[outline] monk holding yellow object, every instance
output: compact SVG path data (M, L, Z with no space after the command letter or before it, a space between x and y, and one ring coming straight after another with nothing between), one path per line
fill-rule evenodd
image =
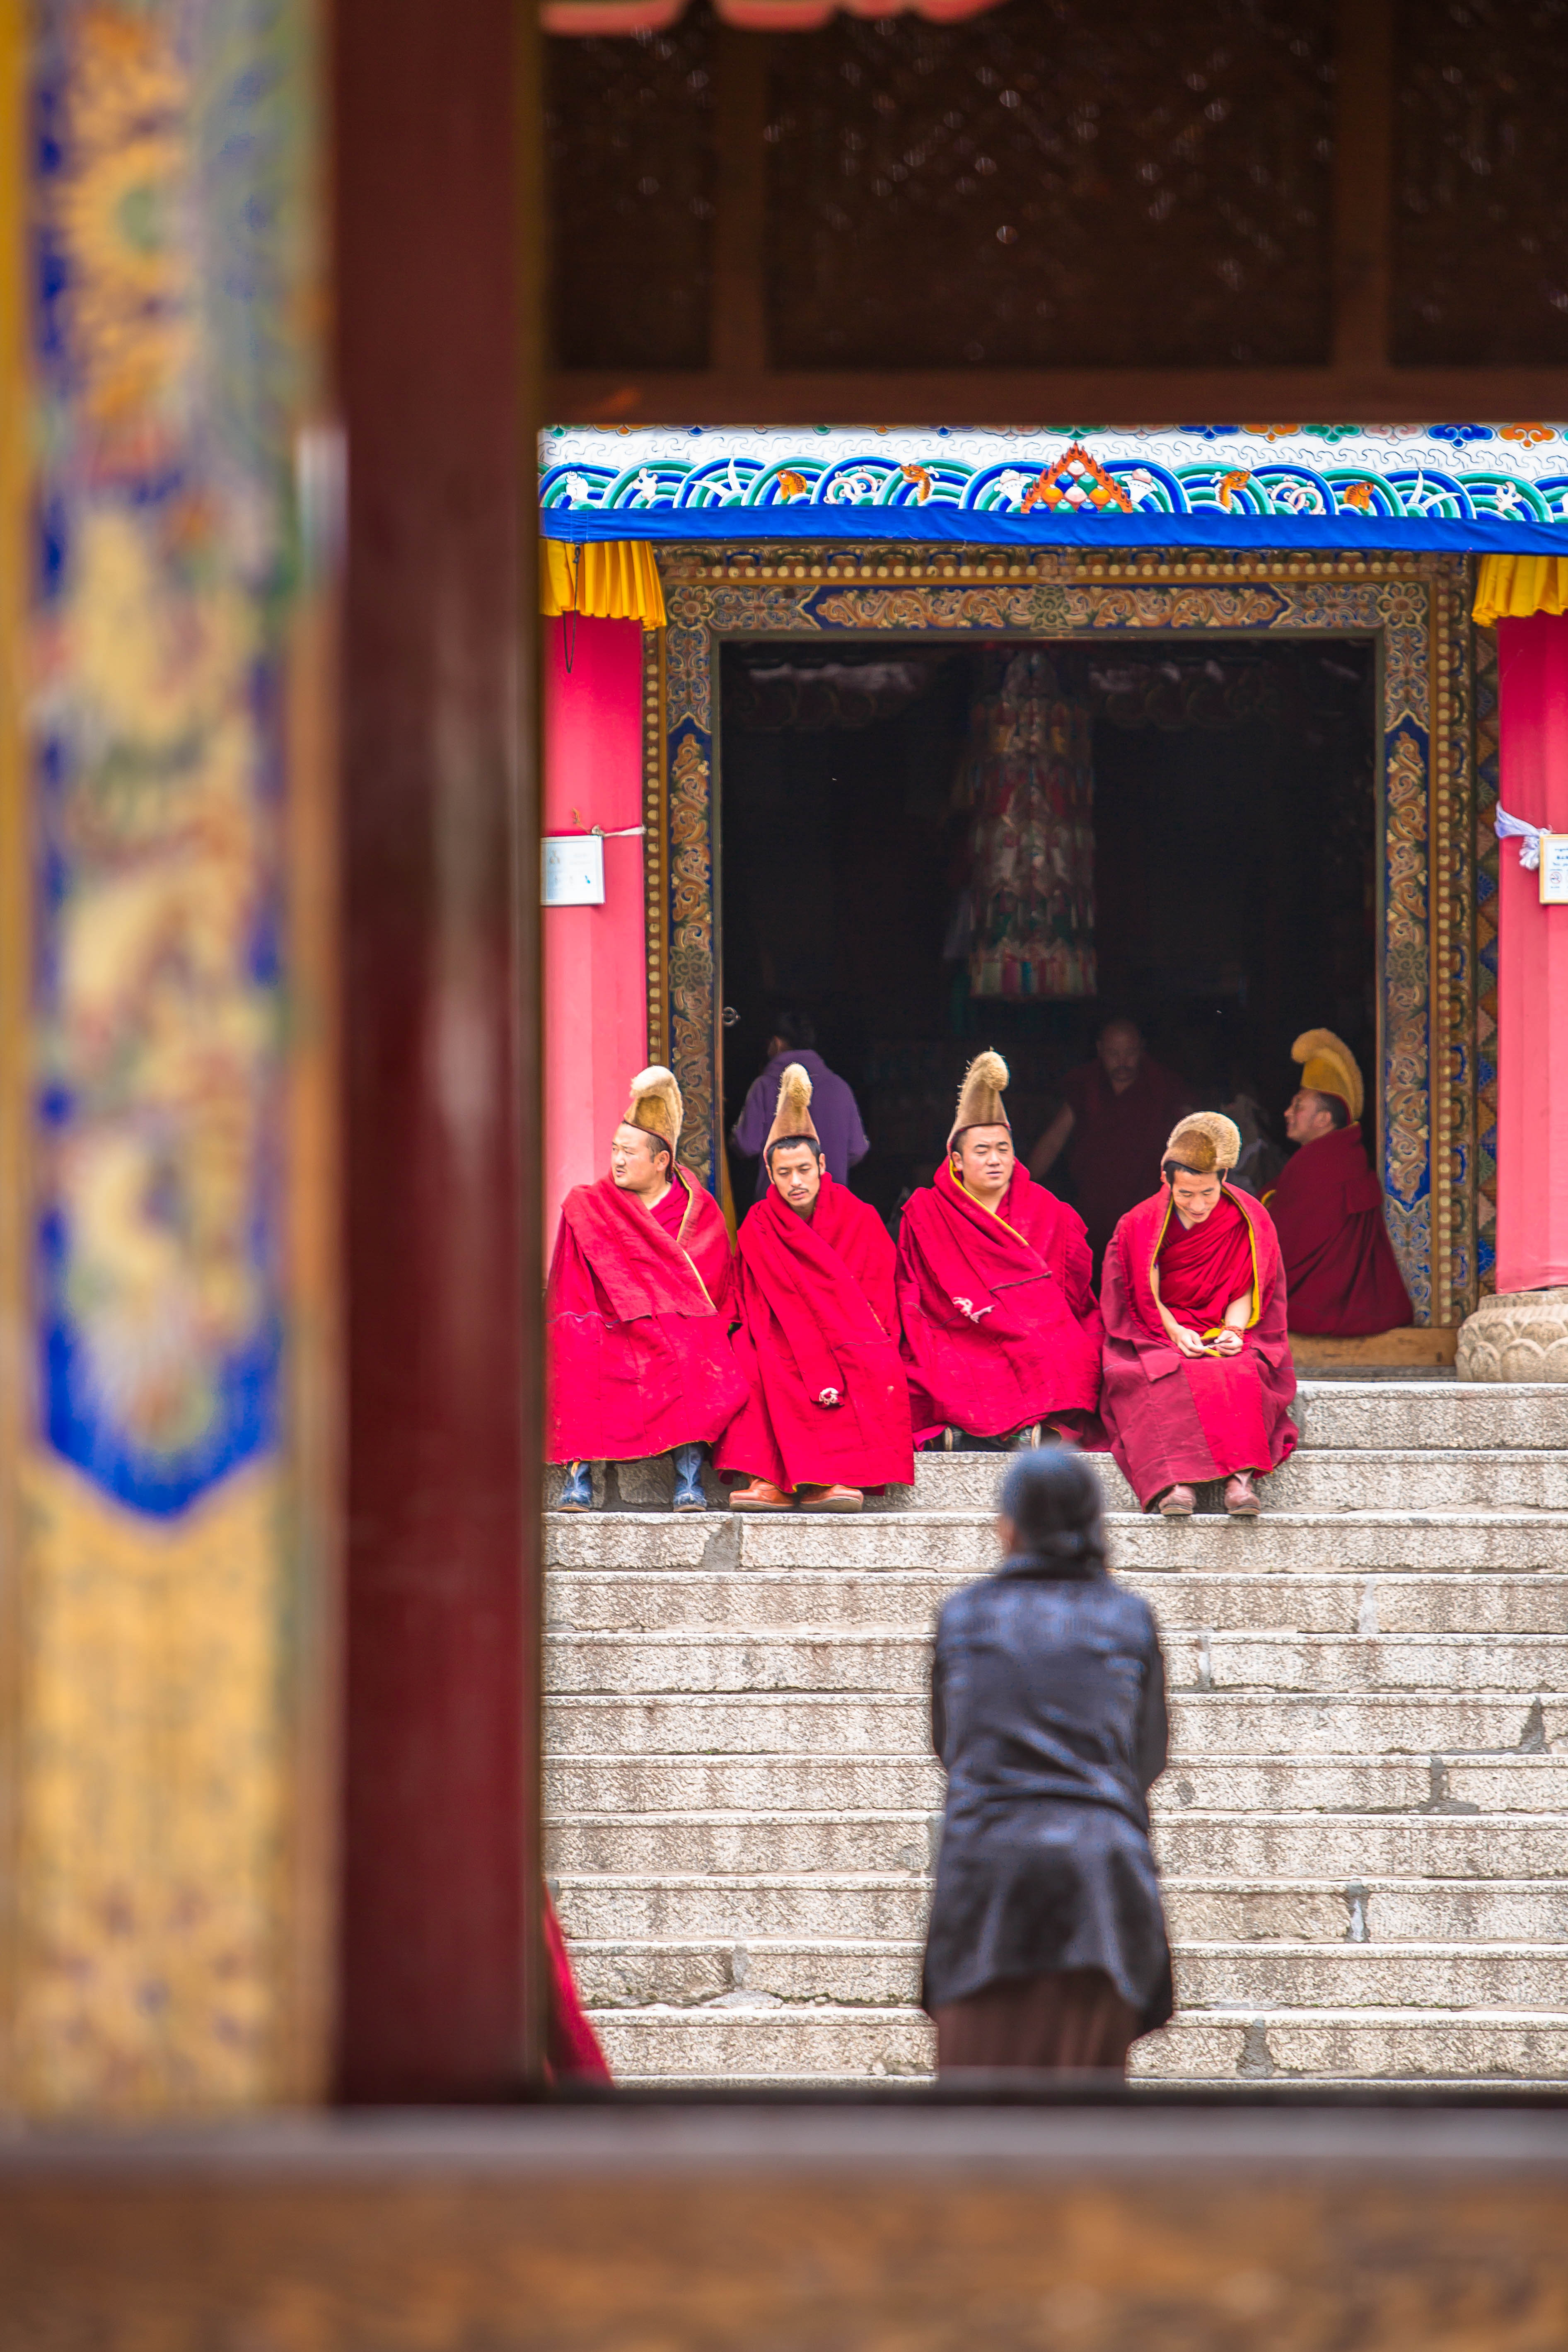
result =
M1241 1150L1238 1129L1223 1115L1198 1112L1182 1120L1168 1139L1159 1192L1121 1219L1107 1254L1100 1299L1107 1339L1101 1412L1116 1459L1145 1510L1155 1504L1168 1517L1192 1514L1196 1482L1225 1478L1226 1508L1234 1516L1256 1516L1261 1506L1253 1481L1287 1459L1298 1436L1288 1410L1297 1386L1287 1335L1285 1277L1278 1243L1268 1210L1225 1181Z
M1287 1135L1297 1148L1267 1201L1277 1229L1286 1273L1289 1329L1301 1336L1366 1337L1408 1326L1414 1319L1413 1307L1384 1224L1383 1190L1369 1163L1362 1132L1363 1085L1360 1070L1342 1042L1327 1029L1313 1029L1296 1039L1291 1057L1302 1065L1301 1085L1286 1114Z

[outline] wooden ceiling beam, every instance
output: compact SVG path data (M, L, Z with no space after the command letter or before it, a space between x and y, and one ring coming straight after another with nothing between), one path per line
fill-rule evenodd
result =
M1500 366L1453 368L1341 365L1317 368L1091 368L874 372L556 372L545 383L547 420L560 425L933 426L940 424L1089 427L1170 425L1173 422L1380 423L1568 421L1568 367Z

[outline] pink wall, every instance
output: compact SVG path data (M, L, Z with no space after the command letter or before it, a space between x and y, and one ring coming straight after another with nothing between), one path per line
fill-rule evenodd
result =
M611 1136L626 1106L628 1081L647 1062L646 938L643 840L634 836L605 844L605 900L604 906L544 909L545 1214L547 1249L552 1244L561 1201L569 1188L605 1171ZM552 835L601 827L606 834L642 822L641 729L642 630L638 622L580 618L544 621L544 830Z
M1499 1102L1497 1288L1500 1293L1568 1284L1568 907L1542 906L1537 874L1520 867L1517 842L1501 845L1499 957ZM1540 615L1498 623L1500 677L1500 795L1502 807L1516 818L1555 832L1568 832L1568 617Z

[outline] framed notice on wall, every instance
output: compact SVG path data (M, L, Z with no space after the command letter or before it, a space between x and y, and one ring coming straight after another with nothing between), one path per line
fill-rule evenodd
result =
M595 905L605 904L604 843L601 835L592 834L584 835L547 837L542 840L542 902L545 907Z
M1539 835L1540 858L1539 868L1540 900L1543 904L1568 904L1568 833L1542 832Z

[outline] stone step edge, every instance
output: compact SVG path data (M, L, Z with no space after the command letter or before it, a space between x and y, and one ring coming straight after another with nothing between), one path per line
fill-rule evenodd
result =
M910 1888L930 1874L904 1871L739 1873L735 1872L600 1873L581 1870L552 1872L552 1883L565 1888L602 1891L719 1891L735 1893L766 1890L845 1892ZM1446 1891L1457 1885L1479 1886L1495 1893L1534 1893L1557 1887L1568 1895L1568 1870L1529 1879L1446 1880L1380 1874L1347 1880L1343 1877L1183 1876L1177 1880L1164 1873L1168 1883L1179 1883L1184 1893L1342 1895L1348 1883L1364 1889L1368 1895L1431 1889Z
M1505 1505L1415 1505L1338 1510L1270 1507L1247 1526L1266 1530L1270 1526L1291 1528L1538 1525L1550 1528L1568 1522L1568 1507ZM623 1508L583 1514L546 1509L542 1516L552 1529L605 1524L657 1528L706 1526L710 1534L722 1526L778 1527L785 1515L755 1515L710 1509L700 1522L696 1514L677 1514L669 1509ZM995 1511L973 1505L912 1504L892 1511L875 1509L833 1520L838 1528L893 1518L901 1527L994 1530ZM1147 1524L1200 1533L1222 1528L1237 1532L1236 1524L1223 1512L1202 1512L1175 1522L1152 1513L1112 1507L1103 1511L1103 1523L1110 1531ZM1453 1452L1447 1458L1467 1461L1559 1461L1562 1449ZM790 1514L790 1526L826 1524L829 1514ZM1352 1461L1369 1459L1369 1454L1346 1450L1340 1458ZM1390 1449L1377 1459L1411 1458L1399 1449ZM1313 1453L1297 1459L1327 1460L1327 1454Z
M929 1648L931 1633L904 1625L826 1627L805 1622L798 1625L773 1625L750 1631L739 1628L638 1629L557 1629L555 1643L678 1654L698 1647L746 1647L761 1649L795 1641L851 1650L879 1643ZM1568 1659L1568 1633L1516 1632L1488 1629L1472 1632L1395 1630L1373 1632L1299 1632L1289 1628L1215 1626L1170 1628L1169 1640L1194 1638L1205 1631L1213 1639L1248 1644L1287 1643L1319 1650L1372 1643L1447 1645L1456 1650L1479 1646L1531 1647Z
M1169 2033L1187 2029L1222 2027L1240 2029L1263 2024L1365 2026L1430 2026L1436 2019L1455 2022L1568 2030L1568 2009L1529 2010L1476 2005L1458 2009L1384 2006L1288 2008L1264 2000L1226 2008L1182 2008L1162 2032ZM622 2009L588 2008L586 2013L596 2025L678 2026L688 2032L721 2029L739 2021L797 2026L802 2021L836 2024L905 2024L911 2021L927 2021L925 2013L913 2004L844 2004L826 2001L764 2007L679 2009L655 2003Z

